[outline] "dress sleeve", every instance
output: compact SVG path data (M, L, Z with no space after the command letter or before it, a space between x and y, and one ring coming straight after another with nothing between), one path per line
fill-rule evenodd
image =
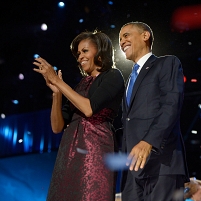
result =
M66 127L66 125L70 123L72 118L73 112L73 107L72 109L71 104L69 100L67 100L65 104L62 108L62 115L64 119L65 125L64 127Z
M89 98L93 113L95 113L100 110L104 108L104 107L108 107L108 104L114 103L115 105L115 101L119 102L120 100L120 103L124 92L124 80L120 70L116 69L112 69L110 70L102 76L99 75L100 77L99 83L97 87L95 88L93 92L90 96ZM96 80L97 82L99 81L97 80ZM94 84L93 82L92 86Z

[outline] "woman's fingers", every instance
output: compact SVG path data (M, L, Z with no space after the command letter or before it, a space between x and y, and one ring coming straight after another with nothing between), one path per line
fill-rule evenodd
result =
M41 66L48 67L52 67L46 60L41 57L34 59L39 63L40 63Z
M62 73L60 69L58 72L58 75L61 80L62 78Z

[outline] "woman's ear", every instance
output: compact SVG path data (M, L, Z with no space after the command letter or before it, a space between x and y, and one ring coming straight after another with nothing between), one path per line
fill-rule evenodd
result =
M101 57L99 55L98 60L99 61L101 61Z

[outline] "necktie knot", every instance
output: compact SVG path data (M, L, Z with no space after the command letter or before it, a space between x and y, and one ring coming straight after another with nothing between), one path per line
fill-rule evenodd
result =
M128 106L130 104L130 100L132 93L134 84L136 79L138 75L137 70L138 70L140 66L136 63L135 64L132 71L129 83L127 90L127 94L126 97Z
M137 73L137 69L138 70L140 66L139 66L136 62L133 68L133 70L136 74Z

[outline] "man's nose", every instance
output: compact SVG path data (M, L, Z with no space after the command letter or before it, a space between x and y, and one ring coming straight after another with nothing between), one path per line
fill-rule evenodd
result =
M119 39L119 43L121 47L125 42L124 38L122 37L123 38Z
M120 43L120 47L122 47L124 45L125 41L124 39L121 39Z

